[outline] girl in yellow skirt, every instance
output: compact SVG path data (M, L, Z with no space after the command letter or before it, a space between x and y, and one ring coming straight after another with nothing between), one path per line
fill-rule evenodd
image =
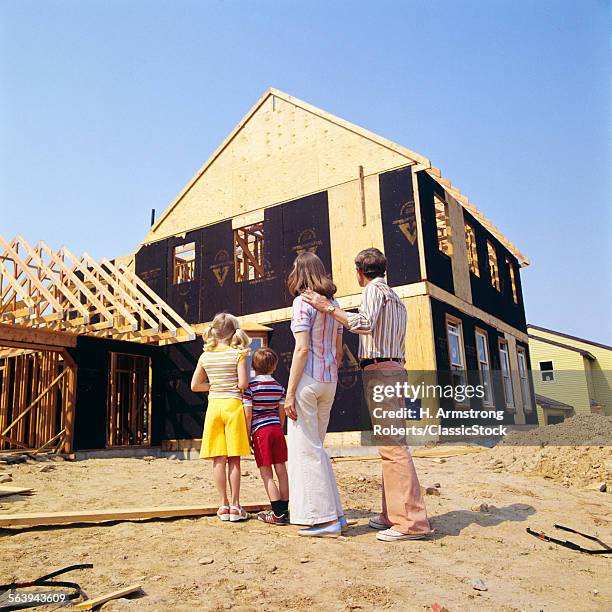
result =
M234 522L248 519L249 515L239 504L241 470L240 455L251 455L247 427L251 414L245 414L242 401L242 391L248 387L247 356L250 339L240 327L238 319L229 313L219 313L203 335L204 349L192 378L191 389L196 392L209 392L200 457L213 459L213 477L220 496L220 506L217 514L221 520ZM230 499L227 493L227 483L229 483Z

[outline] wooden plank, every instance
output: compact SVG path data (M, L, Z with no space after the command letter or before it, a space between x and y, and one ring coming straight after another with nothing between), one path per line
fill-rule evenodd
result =
M359 186L361 206L362 218L362 226L366 226L367 222L366 204L365 193L365 187L364 168L361 164L359 167Z
M40 328L32 328L21 325L0 323L0 346L22 346L25 344L31 344L44 346L47 350L47 346L55 348L60 347L75 347L77 342L77 335L69 332L49 330ZM10 341L12 344L5 344Z
M162 518L212 516L216 514L219 506L179 506L153 507L126 509L115 509L84 511L75 511L44 513L27 513L7 515L0 515L0 527L53 525L83 523L95 523L113 521L126 521ZM269 502L259 503L243 504L243 508L249 512L261 511L269 508Z
M91 610L95 607L97 607L111 600L119 598L138 592L142 591L141 585L135 584L130 586L114 591L103 596L101 596L78 603L73 605L73 608L77 610Z

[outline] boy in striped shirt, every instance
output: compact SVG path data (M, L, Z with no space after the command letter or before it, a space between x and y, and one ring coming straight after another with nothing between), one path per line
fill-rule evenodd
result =
M255 351L252 357L252 367L256 374L243 394L243 403L246 413L251 412L250 435L256 462L261 474L273 510L260 512L256 518L267 523L277 525L283 525L289 522L288 506L289 502L289 491L287 467L287 447L283 431L285 388L272 377L278 362L278 355L271 348L262 348ZM278 486L274 479L273 469L278 480Z

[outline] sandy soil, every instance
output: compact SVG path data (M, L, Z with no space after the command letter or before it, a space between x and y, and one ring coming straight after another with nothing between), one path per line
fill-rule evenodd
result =
M104 610L423 610L437 603L449 610L612 610L611 559L584 555L539 541L525 532L527 525L554 534L553 523L559 522L612 541L612 521L609 494L568 487L540 477L505 472L486 464L488 452L445 459L416 459L423 486L440 485L440 496L427 496L429 514L437 533L431 540L388 544L376 541L374 532L367 528L367 518L379 508L380 484L378 460L341 462L334 464L348 516L358 521L345 537L334 541L298 538L295 527L269 527L255 520L240 524L222 523L215 518L185 519L3 532L0 538L0 584L15 578L30 579L69 564L91 562L95 568L71 574L92 597L138 581L146 594L135 600L124 599L104 605ZM31 512L199 503L216 501L207 462L160 459L93 459L75 462L31 463L3 467L0 474L13 473L11 485L35 487L35 496L0 498L0 513ZM243 462L243 501L260 501L265 496L253 461ZM474 591L471 581L480 576L489 590ZM482 502L494 507L488 513L470 510ZM200 564L205 556L214 559L211 565ZM53 464L53 470L41 472L41 466Z

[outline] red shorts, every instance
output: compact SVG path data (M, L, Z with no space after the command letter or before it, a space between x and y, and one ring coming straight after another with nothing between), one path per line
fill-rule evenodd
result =
M288 458L288 453L285 438L281 426L277 424L265 426L255 431L252 438L255 460L258 467L267 466L280 463L285 463Z

